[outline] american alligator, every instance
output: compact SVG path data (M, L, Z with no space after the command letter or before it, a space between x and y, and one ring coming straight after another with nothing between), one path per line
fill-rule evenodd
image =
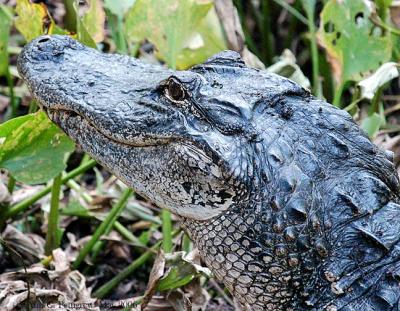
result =
M196 244L205 263L247 310L326 310L367 311L400 310L400 226L399 179L395 171L391 152L382 151L369 140L348 114L313 96L306 90L288 79L260 70L247 68L237 52L225 51L186 71L173 71L160 66L147 64L127 56L104 54L83 45L66 36L43 36L34 40L25 47L18 59L18 70L34 96L51 119L88 153L132 188L153 202L179 216L183 227Z

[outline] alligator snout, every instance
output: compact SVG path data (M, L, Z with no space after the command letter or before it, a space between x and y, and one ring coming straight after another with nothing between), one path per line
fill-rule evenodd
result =
M26 46L21 54L21 58L30 61L50 61L59 62L61 58L60 58L65 52L65 51L70 49L74 50L78 48L77 42L66 36L53 36L45 35L37 38L33 40Z
M55 55L55 56L59 55L63 53L65 48L69 48L69 45L67 40L60 40L59 38L55 37L51 37L46 35L46 36L41 37L33 42L33 45L42 53L39 55L43 55L43 53L46 53L50 55Z

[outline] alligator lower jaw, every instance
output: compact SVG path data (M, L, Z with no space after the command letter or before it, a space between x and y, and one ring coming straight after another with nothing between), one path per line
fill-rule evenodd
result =
M95 132L109 140L117 144L128 147L151 147L163 145L166 145L172 142L174 140L167 138L153 138L146 141L134 141L128 142L119 140L106 134L97 127L85 117L71 110L55 109L51 109L46 107L42 105L42 108L49 118L52 121L60 127L65 131L68 132L68 124L67 120L75 118L80 120L80 122L85 123L86 127L89 129L87 135L90 135Z

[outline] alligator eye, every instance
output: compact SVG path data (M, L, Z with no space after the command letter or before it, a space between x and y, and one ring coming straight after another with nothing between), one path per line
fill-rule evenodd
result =
M173 80L170 80L168 84L168 86L167 90L168 94L167 95L172 99L176 101L181 101L185 99L185 96L186 94L184 89L180 84Z

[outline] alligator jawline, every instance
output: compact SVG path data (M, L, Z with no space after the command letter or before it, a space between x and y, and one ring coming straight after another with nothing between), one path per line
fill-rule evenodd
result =
M144 143L132 142L130 143L121 141L106 134L97 127L89 120L80 114L74 111L65 109L52 109L42 106L42 108L51 120L56 123L62 128L65 126L63 119L72 118L80 118L84 122L86 122L87 126L98 133L98 134L115 143L123 146L130 147L151 147L163 145L166 145L172 142L172 139L164 138L150 138L148 142Z

